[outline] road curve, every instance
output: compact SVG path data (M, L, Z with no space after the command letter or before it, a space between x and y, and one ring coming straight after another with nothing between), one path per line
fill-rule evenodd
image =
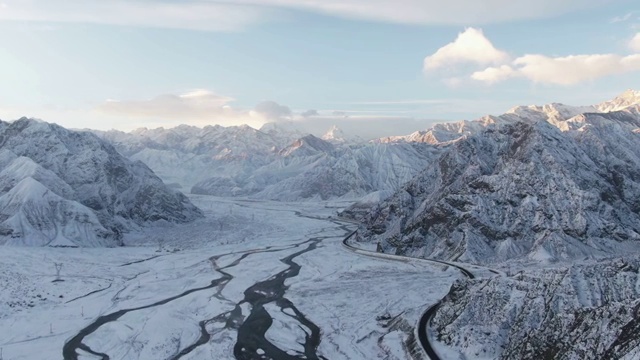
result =
M362 255L392 260L402 261L406 261L410 260L441 264L454 267L460 271L465 276L470 279L475 278L474 274L470 271L459 265L439 260L418 258L381 253L367 250L360 249L349 244L348 242L357 232L357 230L350 233L342 242L345 247L351 251ZM424 351L431 360L441 360L429 341L427 330L428 325L431 319L435 314L442 301L442 299L427 309L421 316L418 322L417 329L417 337Z

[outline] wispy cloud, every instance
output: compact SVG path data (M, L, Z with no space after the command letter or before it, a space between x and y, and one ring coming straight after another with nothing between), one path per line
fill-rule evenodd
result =
M399 100L392 100L370 101L353 102L347 103L353 105L378 105L385 106L408 105L419 105L440 104L448 102L450 100L438 99L403 99Z
M625 22L630 20L634 14L634 12L629 12L623 15L614 17L609 21L612 23L616 23Z
M4 0L0 8L0 20L9 20L68 23L86 23L144 27L186 29L208 31L236 31L265 20L274 14L272 10L257 6L237 4L223 1L189 1L173 2L152 0L148 1L104 0Z
M145 100L108 100L96 108L99 113L110 116L136 120L142 122L151 122L155 124L176 125L184 123L194 125L220 124L225 126L247 124L253 126L259 126L268 121L276 120L285 115L284 112L289 109L274 102L265 102L260 104L254 109L235 109L229 104L235 99L225 96L219 95L208 90L195 90L180 94L166 94Z
M185 118L196 118L211 117L212 115L222 113L229 109L227 105L234 99L225 96L221 96L206 90L195 90L180 95L170 94L165 94L146 100L108 100L103 104L98 107L99 110L109 114L139 117L174 118L178 117Z
M529 19L546 18L606 4L610 0L483 0L451 0L444 2L437 0L215 0L187 0L179 1L155 0L135 1L113 0L3 0L0 10L0 19L8 20L89 23L147 27L174 28L209 31L235 31L260 22L275 19L279 10L300 10L347 18L406 24L482 24Z
M302 9L350 18L356 18L397 23L422 24L480 24L539 18L546 18L587 8L607 4L610 0L485 0L481 1L473 0L450 0L445 2L438 0L234 0L237 2Z

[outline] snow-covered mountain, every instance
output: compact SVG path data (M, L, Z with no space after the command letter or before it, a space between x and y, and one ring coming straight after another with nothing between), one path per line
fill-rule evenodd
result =
M462 120L464 121L437 124L426 130L418 131L408 135L390 136L374 140L374 142L390 143L407 142L421 142L433 144L445 144L482 131L489 125L507 123L523 120L533 121L544 120L563 130L567 130L571 123L570 119L587 113L606 113L620 111L636 114L640 114L640 91L628 90L612 100L597 105L581 106L572 106L559 103L553 103L541 106L535 105L517 106L498 116L488 115L474 121Z
M296 156L300 157L313 156L325 153L332 153L336 148L330 143L322 139L320 139L312 135L307 135L297 140L279 152L279 155L283 157L289 157Z
M202 128L183 126L171 129L142 129L129 133L113 131L97 134L115 143L118 150L132 159L143 161L168 183L180 187L187 192L224 196L249 196L268 199L287 200L346 198L360 197L375 192L389 193L407 181L421 169L436 153L436 147L428 144L357 144L341 135L341 131L335 127L331 128L324 140L314 136L301 134L294 126L291 130L285 124L271 123L258 130L246 126L232 127L209 126Z
M333 125L327 132L322 135L322 139L333 144L361 144L367 142L360 137L356 135L347 135L342 129L335 125Z
M393 191L409 180L434 157L437 152L434 147L423 144L369 144L357 146L335 147L329 143L310 135L294 142L288 147L279 152L279 156L270 163L256 169L247 177L216 177L200 182L192 188L193 193L223 196L234 195L251 195L252 197L290 201L301 200L343 198L358 198L374 192Z
M272 163L256 172L257 176L272 176L269 174L281 174L281 180L267 186L255 195L259 197L284 200L348 198L355 199L374 193L393 191L409 180L422 168L428 164L438 151L432 147L421 144L368 144L360 146L351 146L343 147L332 152L325 152L312 157L284 159Z
M474 123L464 123L459 127L450 127L459 135L461 128L472 129L456 139L446 138L450 145L434 162L387 200L382 202L366 216L359 235L360 240L378 242L384 251L419 256L484 263L519 258L546 260L572 259L585 256L601 256L638 248L640 237L640 138L638 132L640 118L633 110L634 105L616 112L598 113L596 107L576 108L552 104L547 106L518 108L498 117L486 117Z
M90 133L70 131L59 126L36 120L23 118L13 122L0 122L0 224L0 244L31 245L113 246L120 244L122 233L159 221L179 223L193 220L201 216L201 212L181 193L171 190L143 163L130 161L118 153L110 144Z
M266 131L260 131L245 125L241 126L223 127L218 125L201 128L184 125L168 129L161 128L153 129L142 128L129 133L118 131L94 132L99 136L113 143L122 154L133 160L139 160L145 163L168 184L181 188L188 193L192 186L201 181L217 177L223 178L246 177L257 168L273 161L279 151L302 135L295 130L289 131L274 124L267 127Z
M431 323L434 336L439 342L462 354L459 358L512 359L640 359L640 319L639 312L640 306L638 286L640 261L637 256L624 258L545 269L529 270L512 276L478 280L466 280L455 283L439 307Z

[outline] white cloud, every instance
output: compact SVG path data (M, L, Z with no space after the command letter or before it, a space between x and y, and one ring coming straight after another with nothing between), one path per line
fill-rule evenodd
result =
M235 0L235 2L293 8L315 11L348 18L356 18L396 23L423 24L454 24L459 25L472 24L481 24L528 19L546 18L607 4L610 0L481 0L450 0L446 1L436 0Z
M628 45L629 49L636 52L640 52L640 32L639 32L629 41Z
M478 81L484 82L488 84L492 84L503 81L512 77L518 76L518 72L514 70L511 66L507 65L503 65L498 67L490 67L484 70L475 72L471 75L471 78Z
M457 88L464 84L464 79L460 77L450 77L442 80L445 85L451 88Z
M206 118L219 113L226 111L223 107L233 100L232 98L221 96L206 90L195 90L181 95L167 94L161 95L149 100L130 100L126 101L110 100L99 106L99 110L112 114L119 114L136 117L177 118L175 117L190 118Z
M256 111L236 109L229 105L234 99L216 94L207 90L197 90L178 95L172 94L164 94L148 100L108 100L95 109L101 114L126 119L133 119L141 123L152 123L157 126L182 124L199 125L219 124L225 126L245 124L258 127L268 121L274 119L277 115L267 107Z
M496 49L492 43L485 37L481 29L471 28L467 28L464 32L460 33L454 41L440 48L433 54L424 59L424 71L431 71L440 68L463 63L471 63L483 65L490 64L499 64L509 61L509 56L506 52Z
M591 55L574 55L563 57L550 57L543 55L526 55L513 60L513 66L491 67L472 74L471 79L491 84L506 80L515 77L523 77L537 83L560 85L572 85L608 76L636 71L640 71L640 54L636 55L623 56L612 54L595 54Z
M208 31L231 31L238 30L259 22L276 18L275 13L283 9L309 11L347 18L406 24L481 24L551 17L607 4L611 0L449 0L445 2L438 0L216 0L186 0L178 1L156 0L135 1L117 0L4 0L0 9L0 19L10 20L89 23L150 27L175 28Z
M444 83L451 87L459 86L464 83L463 78L474 80L490 85L508 80L512 78L524 78L536 83L560 85L568 86L609 76L614 75L640 71L640 53L626 56L614 54L594 54L574 55L555 57L539 54L529 54L510 60L507 52L497 49L484 35L481 29L469 28L459 34L456 40L440 48L432 55L425 58L423 68L425 72L431 72L446 67L449 71L445 74L440 74ZM628 42L628 47L635 52L640 52L640 33L638 33ZM459 75L469 69L470 65L493 65L473 72L468 78ZM455 66L466 63L466 67Z
M317 116L319 115L319 112L317 110L313 109L310 109L305 111L300 114L303 118L307 118Z
M253 112L257 113L263 116L269 120L275 121L284 119L292 117L292 112L290 108L286 106L277 103L273 101L264 101L255 106Z
M581 82L588 81L607 76L640 70L640 55L633 55L624 57L612 54L598 54L594 55L577 55L562 57L549 57L542 55L526 55L515 60L514 63L518 67L517 71L527 78L535 82L563 85L573 85Z

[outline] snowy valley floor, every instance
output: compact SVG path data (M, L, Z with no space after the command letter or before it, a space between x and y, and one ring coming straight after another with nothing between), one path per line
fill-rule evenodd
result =
M407 359L402 343L407 334L376 319L382 315L400 316L399 327L410 332L423 311L445 295L453 281L462 275L454 268L418 262L377 259L352 253L343 247L341 241L355 226L330 219L347 203L283 203L194 196L192 201L206 212L207 218L185 226L163 228L129 237L124 248L100 249L2 247L0 253L0 344L3 360L34 359L114 359L227 359L265 356L284 358L288 355L334 359ZM61 282L55 282L55 263L62 263Z

